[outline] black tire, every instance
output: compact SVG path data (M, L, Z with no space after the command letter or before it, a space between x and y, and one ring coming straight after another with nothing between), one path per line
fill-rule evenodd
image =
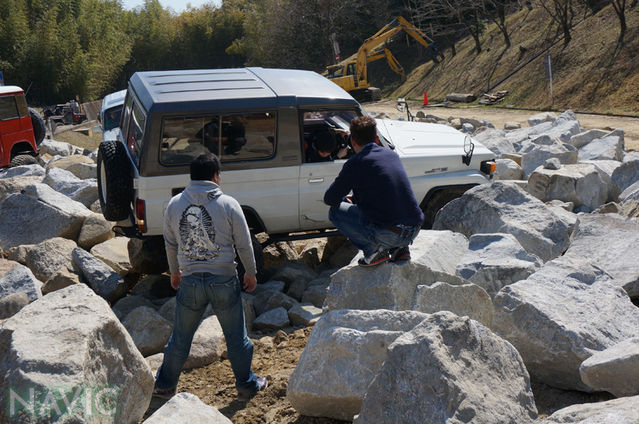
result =
M255 261L256 263L258 282L263 274L264 266L264 259L262 247L260 243L255 236L251 233L251 239ZM243 285L243 278L245 273L245 269L241 261L237 255L236 260L238 264L237 269L238 277Z
M45 124L43 119L39 113L35 110L31 108L28 108L28 111L31 118L34 135L35 142L38 147L46 135L46 131Z
M98 189L99 199L103 215L108 221L119 221L128 218L131 211L131 205L133 198L133 180L132 167L124 146L122 143L115 141L106 141L99 144L97 163Z
M9 167L14 167L24 165L30 165L35 164L37 163L37 159L33 156L29 154L19 154L12 158Z
M463 189L440 190L434 193L426 206L422 208L424 215L424 222L422 226L423 229L431 229L435 221L436 216L440 209L453 200L461 196L468 188Z

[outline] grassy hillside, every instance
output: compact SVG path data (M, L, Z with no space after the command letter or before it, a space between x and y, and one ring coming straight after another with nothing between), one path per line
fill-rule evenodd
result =
M414 68L404 83L393 87L387 86L386 93L389 97L406 97L420 100L426 90L431 103L445 98L446 94L453 92L469 92L477 94L489 91L507 90L509 94L501 104L524 108L561 110L568 109L591 112L639 115L639 6L627 12L627 22L628 28L623 46L617 43L619 28L618 20L612 8L608 6L576 26L571 34L573 38L565 48L556 31L555 26L541 9L522 10L510 16L508 22L512 45L509 49L504 49L503 37L495 25L489 25L483 36L483 51L478 55L474 50L474 44L469 37L457 45L457 55L451 56L450 50L445 50L446 58L441 64L425 63ZM547 52L552 55L554 82L554 105L551 100L548 82L544 78L543 53L500 85L493 88L496 83L524 63L548 48Z

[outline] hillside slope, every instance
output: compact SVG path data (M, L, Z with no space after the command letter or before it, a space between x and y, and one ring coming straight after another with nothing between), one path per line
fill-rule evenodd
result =
M535 109L550 109L563 110L569 108L587 112L639 115L639 6L627 12L628 28L623 46L617 43L619 28L618 20L610 5L593 15L588 17L573 29L571 42L564 48L563 41L558 38L555 26L541 9L517 11L508 18L508 26L513 46L506 50L500 31L493 25L488 25L483 37L483 50L479 55L473 50L474 44L470 37L457 44L457 55L451 56L450 48L445 51L446 58L440 65L428 62L414 68L402 85L387 88L386 94L391 98L400 97L421 99L425 90L431 102L444 99L447 94L453 92L471 92L477 94L489 91L507 90L509 94L501 105ZM494 88L497 82L528 60L548 49L552 57L554 80L554 105L551 100L549 86L544 76L543 53L503 83Z

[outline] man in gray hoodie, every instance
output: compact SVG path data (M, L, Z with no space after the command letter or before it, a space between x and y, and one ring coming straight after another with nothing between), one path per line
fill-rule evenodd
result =
M164 360L157 374L153 396L167 398L175 394L179 376L188 357L193 337L207 305L211 304L222 328L226 340L228 355L236 381L236 386L240 399L247 400L268 386L267 380L263 377L256 377L251 369L253 345L247 336L241 297L241 286L236 272L235 247L245 268L243 287L249 293L257 286L256 267L249 230L239 203L233 198L222 193L220 186L220 161L214 154L205 153L193 160L190 167L191 181L184 191L171 199L164 214L164 237L171 278L171 285L177 292L175 320L172 334L164 350Z

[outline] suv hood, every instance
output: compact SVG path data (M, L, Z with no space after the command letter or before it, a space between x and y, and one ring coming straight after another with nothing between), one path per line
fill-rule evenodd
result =
M464 155L464 146L465 134L447 125L384 119L376 119L378 130L396 147L396 151L400 157L433 156ZM494 153L473 139L475 145L474 154L479 156L482 160L494 158Z

